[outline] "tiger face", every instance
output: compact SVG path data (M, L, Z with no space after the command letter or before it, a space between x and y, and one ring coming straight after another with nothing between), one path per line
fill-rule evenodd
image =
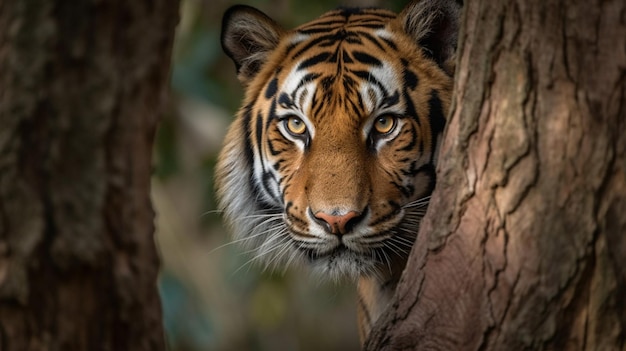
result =
M435 165L438 145L451 101L454 42L438 27L445 27L432 5L414 1L399 15L382 9L338 9L288 32L258 10L245 6L232 7L224 16L222 42L225 51L235 62L239 78L246 88L244 103L229 131L217 165L216 178L220 205L238 240L256 251L255 257L275 266L306 262L324 277L390 276L402 269L415 238L430 195L435 185Z

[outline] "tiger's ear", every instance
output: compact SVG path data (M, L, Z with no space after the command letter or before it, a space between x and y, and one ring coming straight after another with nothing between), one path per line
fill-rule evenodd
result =
M234 61L237 71L238 77L244 86L248 84L253 77L258 73L261 67L267 60L270 52L275 49L284 31L278 24L262 12L252 7L243 5L236 5L229 8L225 13L222 21L221 42L224 52Z
M454 72L456 51L459 27L459 23L462 6L459 2L452 0L417 0L410 3L404 8L399 17L407 34L413 37L420 47L424 48L425 53L441 66L451 76Z

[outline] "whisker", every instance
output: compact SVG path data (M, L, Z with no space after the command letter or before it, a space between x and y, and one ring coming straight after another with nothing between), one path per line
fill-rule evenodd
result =
M383 253L384 261L385 261L390 274L392 273L391 262L391 261L386 251L385 250L381 250L382 255Z
M236 244L240 243L244 243L259 237L260 236L266 235L272 230L273 230L271 227L270 229L259 232L252 235L241 238L234 240L232 240L229 242L219 246L211 250L208 254L212 254L216 251L225 247ZM252 251L256 250L257 249L253 249Z
M401 257L402 257L402 254L408 254L408 251L402 248L397 246L393 241L394 240L390 240L386 242L385 241L385 246L390 249L393 253Z
M283 245L283 243L279 243L268 249L262 251L258 254L250 259L231 274L234 275L240 271L240 270L249 265L255 261L269 254L273 251L279 248ZM256 249L258 250L260 251L260 249Z
M264 270L265 271L266 269L272 267L271 272L273 272L276 268L281 260L281 256L291 248L290 242L287 240L283 240L280 244L283 248L277 252L271 259L266 262Z
M302 247L301 243L297 243L296 245L297 245L296 249L290 252L290 256L286 263L283 267L283 274L287 272L288 267L290 267L293 260L298 258L298 256L304 256L304 251L300 250Z
M394 241L399 244L402 245L409 247L412 247L414 243L414 239L412 240L409 239L400 235L396 235L390 240Z
M422 207L423 207L427 206L430 200L430 196L426 196L417 200L412 201L402 206L403 208Z
M225 212L222 210L211 210L201 213L199 217L201 218L208 215L217 214L222 214Z
M282 213L270 213L264 214L260 213L262 214L256 214L245 216L238 217L238 220L254 219L259 218L271 218L278 219L282 220Z

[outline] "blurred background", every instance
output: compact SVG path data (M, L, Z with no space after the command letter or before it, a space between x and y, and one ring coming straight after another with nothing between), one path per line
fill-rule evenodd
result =
M302 270L270 272L248 262L252 258L236 245L228 245L228 235L216 210L213 186L213 170L225 131L239 105L243 94L235 75L234 65L222 52L219 40L222 13L235 1L197 0L182 0L173 57L171 81L172 94L168 115L161 121L155 149L156 170L153 180L153 201L156 212L157 243L162 261L159 287L161 292L165 326L170 351L227 350L292 350L296 351L331 350L358 350L356 319L355 284L348 282L342 284L321 282ZM292 28L338 6L379 6L399 11L407 1L357 0L338 1L334 0L258 0L236 2L256 6L286 28Z

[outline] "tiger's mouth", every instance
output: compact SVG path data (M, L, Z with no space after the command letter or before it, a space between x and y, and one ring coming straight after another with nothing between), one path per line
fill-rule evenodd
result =
M421 219L424 214L428 198L423 198L400 206L396 211L387 213L383 216L372 217L372 211L366 212L366 215L360 217L360 221L351 227L345 226L351 230L333 233L311 217L302 218L291 215L288 211L283 210L278 221L282 222L281 229L275 229L278 236L267 239L262 247L264 251L272 253L268 256L264 255L271 264L283 260L288 264L299 262L309 267L314 274L333 279L358 278L364 276L386 276L393 267L402 266L408 257L416 237Z

